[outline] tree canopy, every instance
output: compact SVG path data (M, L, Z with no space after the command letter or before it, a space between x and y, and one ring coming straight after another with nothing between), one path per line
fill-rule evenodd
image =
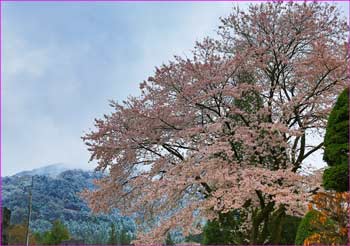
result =
M261 207L264 212L274 204L276 208L285 207L287 213L303 215L311 198L310 192L321 185L319 175L305 177L297 172L306 158L323 146L322 142L314 144L310 139L310 133L325 128L328 116L337 95L344 89L347 78L348 58L346 34L347 30L346 20L341 18L336 8L328 4L312 3L275 2L252 5L245 12L236 7L228 17L222 19L218 31L219 39L207 38L197 43L191 57L184 58L177 56L172 61L157 68L155 74L140 84L141 96L129 98L122 103L111 102L114 112L95 122L96 129L82 137L91 152L91 160L97 160L99 169L109 169L109 175L97 182L98 189L84 193L94 211L108 210L117 207L127 214L143 211L139 223L153 230L141 232L135 242L150 243L163 242L169 230L181 227L185 235L200 233L202 229L202 217L212 221L221 213L226 213L242 207L248 200L253 207Z

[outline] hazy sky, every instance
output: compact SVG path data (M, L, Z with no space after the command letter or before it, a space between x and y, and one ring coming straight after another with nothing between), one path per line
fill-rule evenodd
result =
M2 175L10 175L19 171L31 169L54 163L65 163L78 168L93 168L93 163L88 164L89 154L80 137L93 126L93 119L111 111L108 105L110 99L121 101L131 94L138 95L138 84L153 73L154 67L168 61L172 56L189 54L196 40L200 40L207 35L213 36L220 17L227 15L230 11L232 3L226 2L158 3L130 3L52 2L4 2L2 6L2 88L2 134ZM341 8L348 13L347 3L342 3Z

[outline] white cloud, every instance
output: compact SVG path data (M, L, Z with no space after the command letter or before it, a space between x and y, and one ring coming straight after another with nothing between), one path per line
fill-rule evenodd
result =
M15 76L23 75L30 76L36 78L40 77L43 74L49 63L50 55L50 49L47 47L43 47L39 49L30 49L25 41L21 39L15 33L11 33L11 31L4 32L5 40L9 40L9 42L4 41L3 47L4 53L3 62L4 60L3 71L4 81L10 80L11 82ZM3 84L6 86L6 83Z

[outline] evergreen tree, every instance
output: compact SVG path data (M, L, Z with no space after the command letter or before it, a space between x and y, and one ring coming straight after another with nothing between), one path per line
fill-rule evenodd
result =
M349 95L348 97L349 89L347 88L340 94L334 107L329 117L324 140L325 151L324 152L324 159L330 167L325 170L323 177L323 186L327 189L341 192L349 190L348 181L348 177L349 173L348 168L349 142Z
M329 116L324 141L325 150L324 153L324 159L330 167L332 166L344 164L348 164L349 142L349 96L348 98L349 89L347 88L340 94L334 107Z

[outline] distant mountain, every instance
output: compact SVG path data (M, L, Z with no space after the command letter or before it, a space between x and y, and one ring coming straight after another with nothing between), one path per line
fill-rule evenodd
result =
M67 164L59 163L55 163L57 164L54 164L38 168L28 171L23 171L16 174L14 176L20 177L27 176L41 175L44 176L56 177L61 173L68 170Z
M56 164L28 171L21 172L11 176L2 178L2 205L11 209L11 224L23 223L26 219L28 210L28 191L31 180L31 176L34 176L33 201L31 227L32 231L36 231L41 232L49 229L53 221L57 219L61 220L68 228L72 236L76 239L84 239L85 243L91 243L100 244L107 243L109 230L110 232L111 223L114 223L117 231L125 230L132 235L135 231L135 226L133 220L127 217L121 216L118 211L114 211L110 214L92 214L86 203L78 194L85 189L94 189L93 180L103 177L101 173L79 170L67 170L66 166L62 164Z

